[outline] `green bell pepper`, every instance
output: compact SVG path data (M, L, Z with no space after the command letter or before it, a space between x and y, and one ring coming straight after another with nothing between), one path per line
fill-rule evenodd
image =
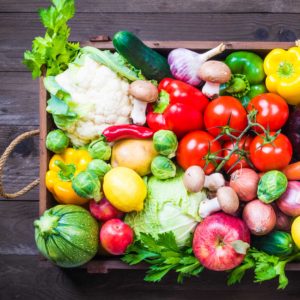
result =
M265 75L263 67L263 61L261 57L254 53L245 51L238 51L228 55L225 61L232 73L231 79L226 83L221 85L220 90L220 95L230 95L239 99L245 108L251 99L257 95L267 92L267 90L264 83Z

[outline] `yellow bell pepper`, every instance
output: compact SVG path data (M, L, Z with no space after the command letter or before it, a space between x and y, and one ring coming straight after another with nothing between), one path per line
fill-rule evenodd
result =
M277 93L286 100L288 104L295 105L300 104L300 47L291 47L288 51L278 48L271 51L266 57L264 61L264 70L267 76L266 81L266 85L267 89L271 92Z
M47 189L52 193L57 202L64 204L72 204L81 205L87 202L88 200L77 195L72 188L72 178L78 174L78 173L87 169L89 163L92 159L90 155L87 150L79 150L71 148L67 148L60 154L55 154L51 159L49 163L49 171L47 171L45 180Z

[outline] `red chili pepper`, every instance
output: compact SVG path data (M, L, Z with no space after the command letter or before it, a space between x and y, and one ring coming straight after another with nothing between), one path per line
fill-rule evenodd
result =
M190 85L181 81L169 78L165 78L159 83L158 88L160 95L160 101L148 109L147 120L147 125L155 131L162 129L168 129L173 131L180 138L188 132L193 130L202 129L203 125L203 112L209 102L207 98L203 95L201 91Z
M138 126L138 125L127 124L123 124L121 125L117 125L111 126L105 129L102 133L102 134L105 138L107 142L113 142L121 139L132 138L145 139L150 138L154 135L154 130L147 127Z

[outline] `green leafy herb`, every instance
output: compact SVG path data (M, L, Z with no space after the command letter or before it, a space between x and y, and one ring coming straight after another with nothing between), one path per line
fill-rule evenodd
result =
M241 281L246 271L250 269L254 269L255 278L255 282L261 282L273 279L278 277L279 282L278 289L283 289L287 286L288 282L288 278L286 277L285 270L287 263L292 261L300 257L300 252L283 258L272 255L267 254L261 251L251 248L248 252L242 264L233 270L229 273L228 284L231 285Z
M27 50L24 54L24 63L32 73L32 77L36 78L42 75L42 67L45 66L47 71L47 75L57 75L66 69L69 63L73 61L79 52L79 43L75 43L67 42L70 34L70 29L67 24L67 21L73 17L75 12L75 7L74 0L52 0L53 5L46 9L39 10L41 21L46 29L46 33L44 37L36 37L33 42L31 51Z
M200 263L194 256L191 245L191 238L186 245L182 247L178 247L173 232L166 232L168 233L159 234L157 239L148 234L141 233L139 237L131 246L129 246L125 255L122 259L125 262L131 265L137 264L141 262L147 262L150 266L144 279L149 282L159 282L168 272L172 270L178 273L178 282L182 284L184 277L196 276L203 271L204 267Z

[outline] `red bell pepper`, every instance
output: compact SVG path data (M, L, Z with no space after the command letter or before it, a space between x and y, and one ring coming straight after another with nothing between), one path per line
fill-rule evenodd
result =
M162 129L166 129L171 130L180 138L190 131L204 128L203 127L203 112L209 102L207 98L203 95L201 91L190 85L181 81L169 78L165 78L158 84L158 90L160 93L160 98L158 102L148 108L147 121L148 126L155 131Z

